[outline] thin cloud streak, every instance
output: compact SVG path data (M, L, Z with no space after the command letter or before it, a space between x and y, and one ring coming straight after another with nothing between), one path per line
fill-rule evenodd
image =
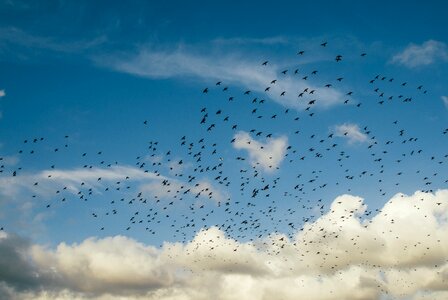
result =
M88 40L64 41L60 41L54 38L42 36L34 35L15 27L5 27L0 29L0 46L8 45L19 46L29 48L47 50L64 53L77 53L100 46L108 40L105 36L101 36Z
M441 98L445 107L448 109L448 96L441 96Z

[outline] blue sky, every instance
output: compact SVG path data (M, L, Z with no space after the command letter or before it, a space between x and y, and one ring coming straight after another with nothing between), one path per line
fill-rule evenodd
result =
M107 298L110 281L101 269L87 274L69 272L64 260L98 262L84 253L129 247L132 254L111 250L118 262L126 254L151 266L142 277L148 286L118 278L117 294L130 299L159 299L179 296L188 299L212 298L207 285L197 285L197 279L212 273L219 282L232 282L244 274L257 287L256 274L263 274L283 285L310 272L315 275L302 279L317 283L322 275L334 280L332 273L320 270L321 256L309 257L309 266L297 266L298 273L282 275L280 264L268 272L251 259L267 262L271 251L257 247L276 235L307 254L307 241L317 240L320 247L331 248L319 234L308 240L307 228L339 228L331 219L338 202L346 203L345 213L356 226L345 230L344 237L372 238L390 225L391 238L386 241L390 262L401 257L416 257L396 264L426 266L426 254L403 252L415 242L410 235L403 246L395 244L392 237L405 235L418 224L391 226L388 220L405 220L417 205L396 208L393 199L428 200L426 208L435 221L421 232L422 236L444 234L443 220L447 217L448 93L446 86L448 53L445 11L448 7L443 1L418 2L354 1L290 1L164 2L48 1L35 2L0 0L0 153L2 167L0 175L0 223L3 248L26 254L35 264L21 273L28 286L16 282L0 271L1 295L18 299ZM334 292L327 286L319 287L339 299L350 297L352 288L361 289L361 298L424 299L429 288L429 297L446 297L447 285L434 295L431 284L408 291L402 284L392 284L397 272L388 261L377 262L388 279L377 289L346 287ZM203 252L236 267L222 266L184 259L207 233L240 249L247 261L237 261L227 252ZM371 256L348 260L340 270L351 280L364 270L377 282L382 281L377 269L361 269L375 261ZM233 295L222 285L217 299L269 297L269 292ZM299 289L283 295L286 300L308 292L310 299L334 299ZM442 244L445 252L428 254L444 267L448 244ZM335 252L360 252L342 241L335 246ZM84 286L78 278L92 276L93 286ZM276 258L295 260L289 253L277 252ZM40 274L43 281L27 278L30 273ZM57 269L57 280L48 274L48 269ZM378 231L362 232L369 223ZM152 256L165 263L154 266ZM191 294L196 288L205 292L200 295ZM408 282L419 282L414 273ZM163 259L181 256L175 262ZM118 266L109 272L124 271ZM139 265L130 263L128 271ZM190 269L192 276L181 273Z

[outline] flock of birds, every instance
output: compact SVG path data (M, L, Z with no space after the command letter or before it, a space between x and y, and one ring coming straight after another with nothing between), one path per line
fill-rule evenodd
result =
M254 241L273 233L286 232L291 239L298 230L303 230L303 223L311 223L328 211L329 205L322 196L329 189L350 192L352 187L368 182L377 187L379 195L386 196L402 183L402 178L411 172L399 166L416 158L425 162L427 169L446 171L448 153L442 156L433 155L408 128L403 128L399 119L390 121L387 138L379 138L368 124L360 125L360 131L369 139L361 147L368 152L361 159L346 146L343 138L350 136L351 132L312 132L311 121L319 123L319 91L310 86L296 92L297 101L304 107L302 111L271 104L266 99L286 96L290 91L285 90L273 96L273 91L286 77L306 83L315 80L320 74L318 69L305 73L299 68L293 67L284 69L267 83L264 91L243 90L239 91L223 81L218 81L212 86L202 88L201 106L197 111L197 129L202 138L196 139L187 133L178 135L178 149L165 149L159 141L151 140L144 152L134 157L135 168L156 175L154 191L139 190L132 185L133 177L125 175L121 180L111 181L98 177L94 186L85 181L77 183L76 192L66 186L54 186L54 195L45 200L37 191L43 182L33 182L30 187L32 200L48 209L63 209L62 203L81 199L78 205L86 205L98 223L98 230L107 232L106 218L122 218L121 207L126 204L130 213L123 231L141 230L169 239L166 234L171 234L173 240L187 242L198 229L216 226L232 238L239 240ZM354 98L355 91L346 90L343 105L357 115L365 106L395 104L398 108L413 103L429 92L421 85L414 85L386 75L374 74L366 83L377 102L364 103ZM252 162L242 150L235 157L229 154L236 141L235 134L241 130L248 132L253 139L261 141L257 150L264 151L263 145L278 137L278 119L287 124L292 137L301 143L287 145L280 165L272 162L266 171L257 161ZM16 155L36 157L41 149L50 149L55 155L70 148L70 136L66 135L59 146L51 147L44 137L26 138ZM119 165L118 161L102 160L103 150L95 153L77 153L85 169L113 168ZM448 184L447 172L422 173L416 170L424 191L432 193L434 187ZM18 177L27 172L26 167L19 165L2 165L0 171L2 177ZM322 85L323 89L342 88L346 78L342 75ZM347 58L337 53L333 60L335 70ZM59 167L49 161L47 182L52 182L51 172ZM91 204L90 198L105 199L100 207ZM442 138L448 138L448 128L436 129ZM270 65L270 60L261 60L259 73ZM275 239L271 242L281 248L288 241ZM141 120L143 128L156 126L147 120ZM365 212L365 218L376 212L373 208ZM307 51L299 50L297 57L307 56ZM359 53L359 59L368 59L367 53ZM330 45L324 41L320 46L327 49ZM223 99L218 101L209 101L210 97ZM326 175L336 169L338 175ZM217 248L210 242L211 253ZM284 174L279 171L284 168L289 170ZM228 190L240 192L229 195ZM242 123L252 126L244 128ZM412 109L411 105L402 109ZM232 115L238 109L238 114Z

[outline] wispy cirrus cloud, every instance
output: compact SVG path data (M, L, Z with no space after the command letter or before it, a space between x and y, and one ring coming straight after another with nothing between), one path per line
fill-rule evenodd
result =
M405 66L409 68L413 68L421 66L426 66L434 63L440 61L444 62L448 61L448 49L446 44L442 42L433 40L428 40L420 45L412 44L405 48L402 52L398 53L392 57L391 62L397 64Z
M448 110L448 96L441 96L441 101L442 99L443 103Z
M306 89L313 92L312 98L315 102L315 107L325 108L344 103L345 94L337 88L325 88L311 78L305 81L301 80L302 76L283 76L279 78L285 66L284 63L278 64L272 61L265 67L261 67L261 61L255 61L248 49L225 51L215 50L223 47L230 48L240 45L268 45L288 45L299 40L280 36L263 38L241 38L217 39L210 41L208 45L198 46L178 45L165 50L158 50L150 46L143 46L137 51L127 50L123 53L116 53L112 55L97 55L93 57L94 62L101 66L121 72L149 78L168 78L191 77L208 84L212 82L221 81L260 93L265 93L266 97L286 107L301 110L307 106L308 101L300 101L297 97L299 93ZM101 36L88 40L78 40L70 41L44 36L34 35L15 27L0 28L0 48L9 49L8 53L16 53L13 47L21 47L26 50L33 49L57 52L68 54L85 53L92 49L106 50L103 46L107 41L107 36ZM318 53L316 57L303 59L302 64L309 63L308 59L315 61L328 60L328 56L322 56ZM19 50L21 58L30 56L29 54ZM274 85L269 85L274 78L278 82ZM288 62L297 66L295 59ZM266 94L265 89L269 86L271 90Z
M0 232L0 295L7 299L199 299L247 299L251 300L272 299L295 299L299 296L308 299L319 300L354 299L383 299L385 295L396 298L417 299L423 293L431 299L444 299L448 294L448 286L445 277L448 267L446 259L448 252L448 232L446 213L448 209L448 190L440 190L434 193L417 192L412 195L396 194L375 215L367 219L364 213L367 208L362 198L349 195L342 195L334 199L328 212L315 221L308 223L291 238L277 232L250 242L243 242L230 238L220 229L212 227L198 231L193 239L186 243L166 243L160 248L145 244L124 236L115 236L102 238L91 237L79 243L70 244L62 243L54 248L42 246L9 233Z
M14 223L18 231L26 228L36 235L47 229L43 222L47 217L52 215L55 211L42 210L45 206L49 206L73 197L86 200L93 197L106 196L109 190L135 196L150 201L168 200L172 201L179 197L186 198L191 198L198 203L210 202L218 205L229 198L226 189L205 177L188 182L182 179L153 172L148 172L140 168L125 165L101 168L52 169L35 172L18 172L14 177L10 172L0 175L0 218L6 218L14 215Z
M21 47L46 50L64 53L78 53L98 46L105 43L108 39L104 36L101 36L88 40L67 41L45 36L35 35L15 27L4 27L0 29L0 47L20 46Z
M215 43L219 45L225 45L229 44L233 46L233 45L238 44L253 44L268 45L289 44L295 42L296 42L296 40L282 36L272 36L274 37L258 38L242 38L238 37L232 38L218 38L213 40L213 43Z
M71 193L76 194L82 190L91 189L93 192L100 193L106 188L119 181L135 183L137 190L151 194L163 198L168 197L172 197L176 189L190 189L191 193L206 198L214 199L217 201L223 200L225 196L223 192L205 179L201 179L197 184L187 183L178 179L152 172L147 172L140 168L125 166L113 166L109 168L93 168L89 169L83 168L69 169L65 170L59 169L44 170L36 173L20 173L15 176L8 174L0 177L0 195L4 195L11 199L15 199L21 194L30 192L47 197L54 197L56 190L64 189ZM173 189L173 193L169 192Z
M0 160L3 165L8 166L12 166L17 165L20 160L19 156L15 155L8 155L4 156L0 156ZM0 146L1 148L1 144ZM1 171L0 173L2 173Z
M1 89L3 90L0 90L0 99L6 96L5 90ZM2 117L2 111L0 111L0 120Z
M298 94L304 90L314 90L312 95L316 100L316 107L327 107L343 103L345 94L338 89L321 87L312 82L311 77L308 81L300 80L302 76L282 75L283 67L272 62L265 66L261 66L262 61L255 61L238 52L221 54L213 51L205 52L183 46L180 46L174 49L166 50L155 50L150 47L143 47L137 53L97 58L97 64L122 72L149 78L162 78L191 77L209 84L221 81L227 84L234 84L245 89L264 94L272 100L286 107L302 110L307 106L307 102L299 101ZM276 78L276 84L270 84ZM265 92L268 86L270 91Z
M146 173L142 169L126 166L114 166L109 168L86 168L64 169L52 169L33 172L26 172L18 170L14 174L12 170L3 173L0 177L0 203L1 211L8 211L14 215L17 221L16 226L23 228L42 229L43 225L42 221L48 213L39 214L41 207L49 204L55 199L59 200L63 198L72 196L85 198L91 194L101 194L105 192L108 187L115 188L119 187L118 181L129 184L134 183L134 190L144 184L155 181L160 184L164 177L154 173Z
M54 195L56 189L65 187L69 192L76 193L82 188L91 188L95 190L104 186L104 184L119 180L126 180L128 177L131 181L154 180L163 180L164 176L159 176L154 173L147 173L140 169L132 167L122 166L114 166L110 168L94 168L90 169L82 168L64 170L58 169L45 170L33 173L23 173L19 172L15 177L10 174L6 174L0 177L0 185L1 189L0 194L13 198L18 195L24 192L31 192L46 196Z

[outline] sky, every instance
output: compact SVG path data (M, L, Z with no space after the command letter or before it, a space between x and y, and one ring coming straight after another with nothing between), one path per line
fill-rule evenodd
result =
M279 299L448 299L448 65L448 37L445 1L230 1L26 1L0 0L0 299Z

